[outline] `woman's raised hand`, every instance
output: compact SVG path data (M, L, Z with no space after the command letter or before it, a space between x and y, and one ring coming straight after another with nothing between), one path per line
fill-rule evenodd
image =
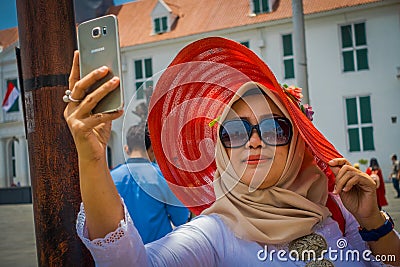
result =
M376 219L381 220L381 217L377 203L376 190L376 184L372 178L369 175L354 167L344 158L337 158L328 162L332 170L336 177L334 194L339 194L344 205L356 218L360 224L372 223Z
M73 63L69 79L69 88L72 98L78 100L83 100L80 102L69 102L64 112L64 116L71 132L80 158L87 160L97 160L105 156L105 150L111 131L111 121L119 117L123 114L122 110L111 113L103 114L104 113L91 114L92 110L100 100L113 90L118 87L120 81L118 77L114 77L110 80L102 85L91 93L86 95L86 90L102 78L108 73L108 68L104 66L93 71L81 79L79 73L79 53L75 50Z

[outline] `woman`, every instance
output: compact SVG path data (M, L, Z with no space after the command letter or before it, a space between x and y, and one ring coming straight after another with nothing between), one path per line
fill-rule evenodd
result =
M78 233L99 266L255 266L267 264L275 266L303 266L326 265L351 266L380 265L373 256L394 254L399 261L400 239L396 232L389 227L393 224L377 208L375 185L371 177L356 169L344 158L333 158L340 155L303 114L298 102L299 91L281 88L268 67L252 52L236 42L216 37L201 40L191 44L181 51L159 80L150 104L149 127L155 154L161 169L177 196L194 211L202 214L163 238L144 246L113 184L107 168L105 149L110 132L111 120L118 118L123 113L89 115L97 102L118 85L118 78L113 79L89 95L85 95L85 89L107 74L107 69L100 68L79 81L78 54L75 54L70 80L73 99L82 99L82 103L69 102L64 114L76 143L78 154L83 205L77 223ZM367 248L372 251L368 258L347 259L335 253L364 255ZM371 238L371 229L381 228L384 233ZM359 224L364 239L376 241L363 241L358 231ZM329 189L333 190L334 198L330 197Z
M371 158L370 160L370 164L366 171L367 174L371 176L374 180L376 184L376 187L377 201L380 211L382 207L388 205L388 203L385 196L385 185L381 169L376 158Z

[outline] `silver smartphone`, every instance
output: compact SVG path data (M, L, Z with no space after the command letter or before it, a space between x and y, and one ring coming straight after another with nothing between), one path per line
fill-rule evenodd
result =
M80 55L79 59L80 67L80 77L83 77L95 69L105 65L110 68L108 75L90 88L88 89L87 94L91 92L116 75L120 78L120 83L119 88L117 88L101 100L92 111L92 113L107 113L122 109L123 107L123 88L121 67L118 22L116 16L112 15L107 15L102 17L97 18L81 23L78 27L78 48Z

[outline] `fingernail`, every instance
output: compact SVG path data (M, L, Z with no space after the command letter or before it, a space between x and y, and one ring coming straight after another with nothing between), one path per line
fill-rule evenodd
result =
M102 72L107 70L109 68L107 66L103 66L98 70L102 71Z
M113 83L117 82L119 78L116 76L115 76L111 79L111 83L112 81Z

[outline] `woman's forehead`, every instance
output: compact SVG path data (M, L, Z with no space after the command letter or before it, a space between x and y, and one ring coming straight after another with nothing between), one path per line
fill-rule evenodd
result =
M226 118L241 117L257 117L255 118L265 117L265 115L274 114L283 115L282 111L278 108L276 104L266 95L262 94L252 94L250 95L246 95L234 102Z

